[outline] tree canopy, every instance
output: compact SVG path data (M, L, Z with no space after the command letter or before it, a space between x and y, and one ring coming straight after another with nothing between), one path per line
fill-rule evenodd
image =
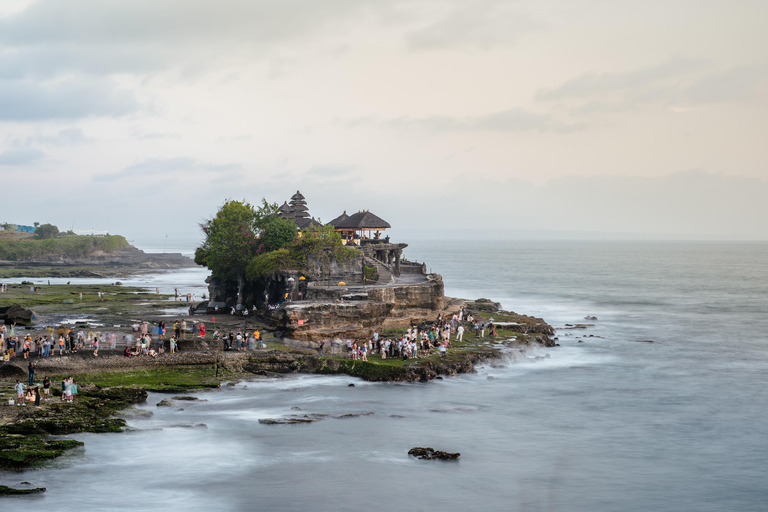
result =
M296 237L296 227L294 223L277 217L278 204L270 204L264 199L261 206L256 208L246 201L226 200L216 215L200 224L206 238L195 254L195 262L209 268L217 278L238 280L238 302L241 302L246 266L253 257L268 248L262 237L267 237L269 244L275 244L279 247ZM291 229L293 238L289 237Z
M33 236L39 239L47 239L56 237L59 233L59 230L57 226L48 223L37 226Z

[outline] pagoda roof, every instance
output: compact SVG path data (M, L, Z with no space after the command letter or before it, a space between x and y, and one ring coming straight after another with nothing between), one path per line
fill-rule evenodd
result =
M379 217L368 211L362 211L347 217L349 218L332 225L338 229L382 229L391 228L391 225L387 222Z
M292 196L291 199L293 201L304 201L305 199L305 198L297 189L297 193Z

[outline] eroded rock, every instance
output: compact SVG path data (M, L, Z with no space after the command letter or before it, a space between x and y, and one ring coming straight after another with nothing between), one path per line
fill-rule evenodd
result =
M424 460L455 460L459 458L461 454L459 453L451 453L443 451L435 450L432 448L415 447L409 450L408 454L417 458Z

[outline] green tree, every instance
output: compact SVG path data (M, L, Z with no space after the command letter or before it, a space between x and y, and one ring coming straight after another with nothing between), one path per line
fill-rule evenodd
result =
M45 239L54 238L59 235L59 230L57 226L50 224L43 224L36 228L34 233L35 237L39 239Z
M267 218L277 213L277 205L268 203L263 199L260 208L255 208L245 200L241 201L227 200L220 208L216 215L200 224L205 236L203 244L196 249L195 262L209 268L217 278L237 280L238 286L237 304L242 304L246 265L259 249L261 236Z
M297 227L294 221L288 219L284 219L276 215L270 215L263 220L261 233L259 253L266 251L273 251L293 242L297 236Z

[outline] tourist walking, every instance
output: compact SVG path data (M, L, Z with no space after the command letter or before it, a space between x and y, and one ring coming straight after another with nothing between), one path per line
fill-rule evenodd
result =
M23 383L22 383L17 378L16 383L14 387L16 391L17 395L17 399L16 404L17 406L21 406L26 405L24 402L24 391L25 387Z
M94 352L93 354L94 356L98 356L99 345L99 341L98 337L95 337L93 343L94 348Z

